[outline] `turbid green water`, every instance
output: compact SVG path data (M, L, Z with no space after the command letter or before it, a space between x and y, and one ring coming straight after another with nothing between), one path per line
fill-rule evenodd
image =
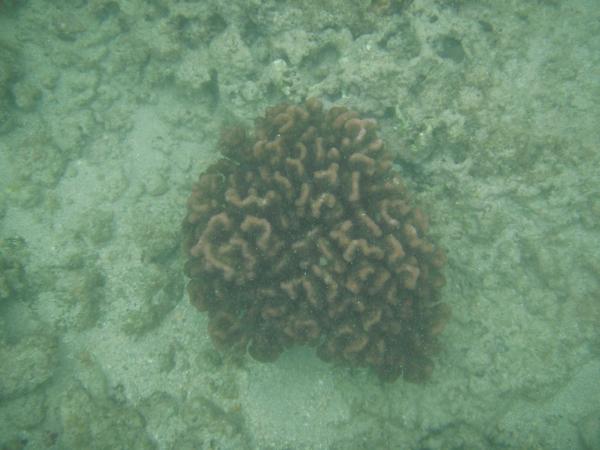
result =
M600 176L600 9L596 1L505 1L366 0L277 1L7 0L0 2L0 449L179 449L342 450L375 449L600 449ZM215 147L222 122L240 121L249 124L268 106L284 100L296 102L317 95L326 105L345 104L376 120L410 191L431 217L431 232L449 253L443 298L454 309L432 377L426 384L382 384L370 370L338 368L321 362L308 348L291 348L276 363L265 365L216 353L208 337L205 317L191 306L184 291L180 227L191 186L199 173L219 157Z

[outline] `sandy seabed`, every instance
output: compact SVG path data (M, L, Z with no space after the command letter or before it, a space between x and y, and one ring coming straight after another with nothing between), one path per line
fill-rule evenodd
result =
M494 1L376 0L357 2L334 0L203 2L122 0L58 1L0 1L0 448L13 449L359 449L600 449L600 178L600 75L600 12L595 1ZM192 183L219 156L216 147L220 124L238 120L249 125L268 106L283 101L297 102L316 95L327 105L344 104L376 120L405 182L431 216L431 230L449 254L443 298L454 310L430 382L382 384L369 370L339 368L322 363L309 348L293 348L271 365L217 353L208 338L205 317L190 305L185 294L180 229Z

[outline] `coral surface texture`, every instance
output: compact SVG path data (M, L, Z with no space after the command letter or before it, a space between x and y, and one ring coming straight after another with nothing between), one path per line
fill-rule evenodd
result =
M325 109L320 101L311 97L302 105L282 104L268 109L257 121L254 133L249 136L242 127L225 128L219 146L224 157L206 170L193 187L183 225L187 275L191 278L188 288L192 304L209 315L209 333L217 349L248 353L259 361L274 361L285 348L295 345L314 345L320 358L345 366L371 367L383 381L394 381L400 376L413 382L427 379L433 368L431 357L439 348L438 338L450 314L450 308L439 299L445 280L441 272L446 260L445 253L426 236L428 224L426 215L412 203L401 179L392 166L392 154L377 135L377 122L341 106Z

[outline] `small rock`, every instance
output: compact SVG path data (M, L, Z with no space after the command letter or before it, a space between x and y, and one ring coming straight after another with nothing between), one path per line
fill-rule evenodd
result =
M14 345L8 345L4 343L0 343L0 378L0 399L17 397L28 393L32 391L51 377L57 364L57 349L56 342L46 336L37 335L26 338Z
M600 449L600 410L596 410L584 418L579 424L579 434L582 442L585 449L590 450Z

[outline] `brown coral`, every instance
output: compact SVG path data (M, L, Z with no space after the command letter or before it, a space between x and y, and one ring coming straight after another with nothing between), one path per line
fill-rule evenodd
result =
M259 361L274 361L286 347L299 344L316 346L320 358L345 365L372 367L382 380L392 381L401 375L414 382L428 378L433 367L430 357L438 350L437 338L449 316L449 307L439 301L439 292L445 281L440 271L445 262L445 253L424 236L428 227L426 214L412 206L400 177L392 169L391 155L377 136L375 119L361 119L357 113L341 106L325 110L317 99L310 99L300 106L282 104L267 110L265 116L258 120L253 137L237 127L223 131L220 151L227 157L210 166L194 186L183 225L187 258L186 273L191 279L188 289L192 304L209 315L209 333L217 348L247 351Z

